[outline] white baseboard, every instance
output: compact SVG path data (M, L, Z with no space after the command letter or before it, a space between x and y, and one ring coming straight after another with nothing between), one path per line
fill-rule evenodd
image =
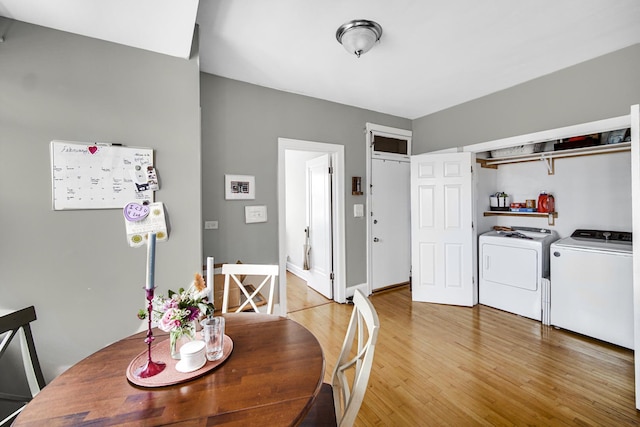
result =
M305 281L308 281L309 276L309 272L298 266L289 262L287 262L286 267L287 271L289 271L293 274Z

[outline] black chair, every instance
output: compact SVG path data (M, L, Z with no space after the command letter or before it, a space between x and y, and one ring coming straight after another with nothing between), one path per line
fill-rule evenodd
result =
M0 392L0 400L22 404L17 410L0 422L0 426L9 425L23 409L26 405L46 384L38 359L30 326L30 322L37 320L36 319L35 307L31 306L0 317L0 336L4 335L0 347L0 358L2 357L12 339L22 330L25 338L21 347L25 371L31 394L30 396L19 395L4 393Z

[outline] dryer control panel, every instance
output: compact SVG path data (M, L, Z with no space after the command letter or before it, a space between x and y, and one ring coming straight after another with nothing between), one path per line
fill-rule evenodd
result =
M632 232L607 231L595 230L582 229L578 229L570 236L573 238L585 240L612 241L610 242L625 242L632 243Z

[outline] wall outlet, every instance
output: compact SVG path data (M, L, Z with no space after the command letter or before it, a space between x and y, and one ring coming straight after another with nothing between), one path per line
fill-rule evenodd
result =
M218 221L205 221L204 226L204 228L209 230L212 229L218 229Z

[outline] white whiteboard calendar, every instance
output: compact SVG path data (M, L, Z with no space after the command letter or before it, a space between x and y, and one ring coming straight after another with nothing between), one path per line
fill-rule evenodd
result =
M96 143L80 143L54 140L50 143L52 174L52 197L54 210L77 209L101 209L122 208L133 200L153 202L153 190L138 189L134 180L135 171L146 170L147 166L153 166L153 150L146 148L125 147L116 145Z

